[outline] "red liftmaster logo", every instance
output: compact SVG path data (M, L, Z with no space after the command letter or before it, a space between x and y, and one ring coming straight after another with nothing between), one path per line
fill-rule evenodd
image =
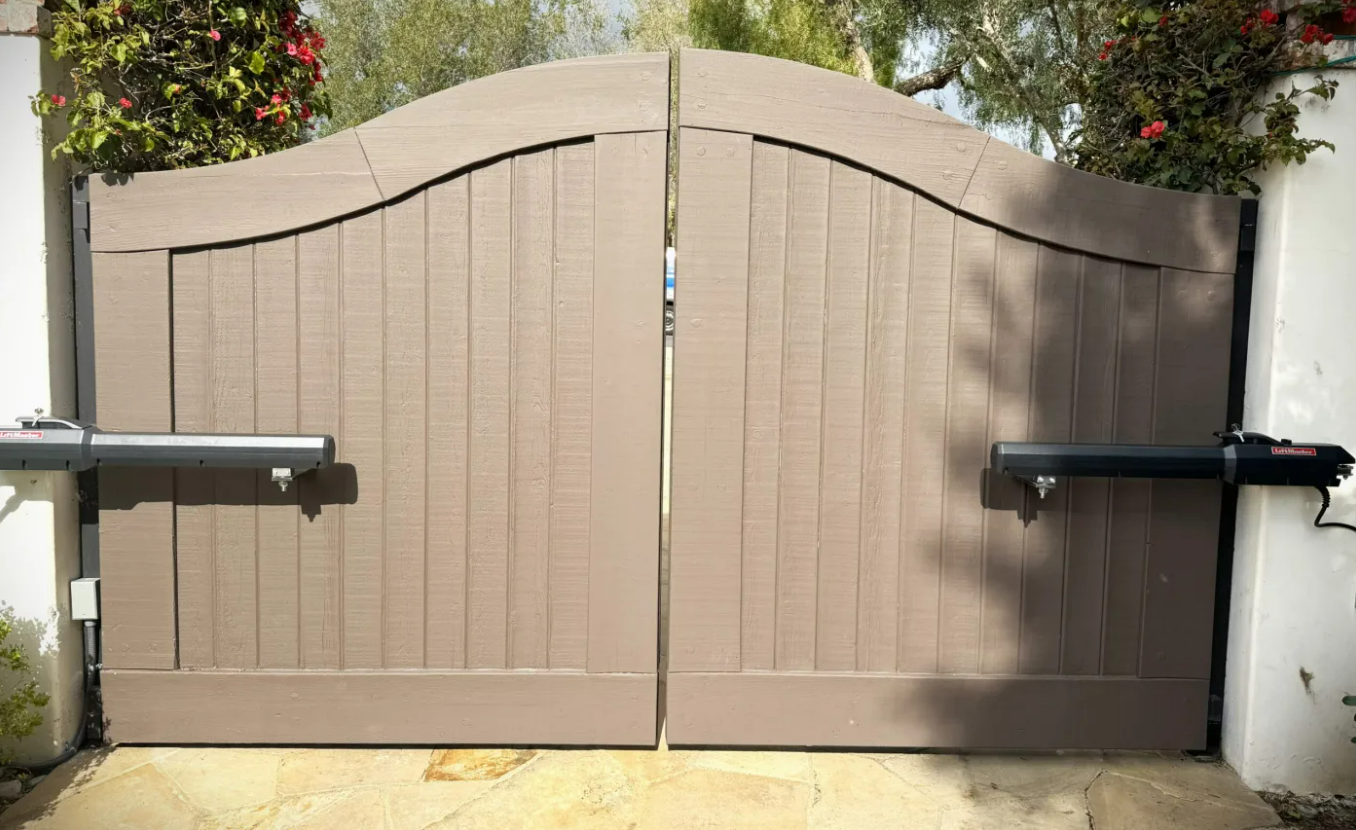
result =
M1272 455L1305 456L1316 456L1316 449L1311 447L1275 446L1271 448Z

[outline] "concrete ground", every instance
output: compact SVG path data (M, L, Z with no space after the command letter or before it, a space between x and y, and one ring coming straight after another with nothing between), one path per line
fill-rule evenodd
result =
M84 753L49 776L0 816L0 830L475 830L682 830L689 828L796 830L871 830L875 828L947 830L1171 830L1245 830L1279 824L1276 814L1226 768L1173 755L1098 753L1041 756L829 753L744 751L238 749L125 747Z

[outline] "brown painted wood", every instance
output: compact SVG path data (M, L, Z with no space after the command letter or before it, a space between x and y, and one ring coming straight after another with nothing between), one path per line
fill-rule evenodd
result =
M1051 749L1194 749L1204 747L1207 681L975 675L942 677L866 674L760 672L756 673L675 673L668 676L668 740L675 746L703 745L770 746L1042 748Z
M935 672L938 667L938 652L944 480L946 457L947 374L949 365L955 216L930 201L915 199L912 275L907 327L904 429L904 465L902 473L898 656L899 672Z
M216 512L214 502L216 470L174 470L175 494L174 562L176 566L179 639L179 668L210 668L215 666L215 598L216 592L214 531ZM213 379L211 352L210 250L172 256L173 363L177 370L173 391L176 428L182 432L214 432L211 398Z
M302 433L340 435L341 391L340 229L335 225L298 235L298 428ZM320 504L329 489L317 477L303 476L295 484L301 504L317 504L320 508L299 518L298 545L302 578L298 590L301 667L307 669L340 669L342 655L341 640L342 504Z
M385 668L423 668L426 656L425 640L427 556L427 500L428 380L427 209L426 194L420 192L383 209L384 234L382 422L383 426L382 653Z
M989 445L985 442L992 386L991 366L997 238L994 229L957 217L955 231L955 256L952 279L951 333L949 355L943 495L942 546L939 601L938 666L942 673L977 673L980 667L984 512L980 494L981 472L988 461Z
M511 443L510 436L512 271L511 267L512 199L511 158L471 172L470 245L471 249L469 490L472 494L468 519L467 620L467 668L506 668L507 652Z
M824 354L824 328L829 205L829 160L794 149L790 151L785 309L782 362L781 455L776 578L775 667L784 670L814 669L819 536ZM683 404L675 397L676 408Z
M1037 244L1001 232L997 239L991 357L991 383L986 444L1001 440L1027 440L1031 410L1031 379L1038 258ZM1026 528L1023 507L1027 494L1024 483L991 475L987 480L989 508L984 511L984 543L981 585L983 593L980 623L980 672L988 674L1014 674L1018 672L1022 606L1023 563Z
M863 462L866 341L872 177L866 172L834 161L830 171L830 204L824 348L823 454L821 464L820 545L816 605L816 668L822 670L852 670L856 664L857 615L862 503L861 470Z
M262 433L295 434L299 429L298 376L298 240L289 236L255 245L255 342L256 429ZM300 610L298 600L300 584L298 487L294 485L282 492L271 482L269 470L256 474L257 505L257 549L259 667L274 669L300 669Z
M1234 264L1239 198L1186 193L1117 182L1056 164L996 140L930 107L882 87L839 73L762 56L685 48L680 61L679 126L745 133L811 148L860 164L922 193L948 207L1031 238L1076 250L1125 260L1203 271L1232 271Z
M427 249L428 343L427 386L428 402L426 544L425 666L431 669L465 668L466 662L468 459L469 203L469 176L463 175L427 190Z
M856 669L860 671L893 672L897 665L900 517L907 331L911 266L914 196L910 191L874 178L870 272L867 323L865 442L863 452L862 543L858 601L858 639Z
M101 502L100 523L104 664L109 667L169 669L176 665L173 529L173 475L169 470L100 470L100 492L138 497L114 508L114 500L107 497ZM167 431L172 428L170 353L170 260L165 250L125 255L96 254L93 259L94 289L96 377L107 379L96 388L96 405L101 425L108 429Z
M1104 588L1109 539L1110 503L1110 480L1086 478L1069 480L1068 524L1061 640L1061 674L1094 675L1100 672ZM1072 432L1075 442L1106 443L1113 440L1117 361L1118 325L1122 285L1120 264L1090 257L1084 260L1078 324L1078 347Z
M549 572L551 465L551 440L554 406L552 391L554 204L554 151L549 149L513 158L513 310L511 450L512 466L509 614L509 668L545 668L549 665Z
M549 664L552 669L586 669L588 665L591 478L592 456L594 329L595 147L590 143L555 148L555 262L553 292L554 375L551 477L550 553Z
M660 493L663 377L663 261L667 136L664 131L598 136L595 143L595 250L592 378L593 382L588 645L588 672L651 672L657 669Z
M526 745L653 746L655 738L655 675L554 672L313 671L303 672L167 672L122 670L103 672L110 739L123 743L284 744Z
M1153 486L1147 551L1139 671L1141 677L1209 677L1212 617L1219 523L1202 521L1200 517L1218 515L1223 486L1217 482L1187 481L1154 481ZM1233 292L1230 274L1200 274L1164 269L1161 282L1153 430L1154 443L1211 444L1212 425L1221 424L1225 414Z
M610 133L662 130L667 122L668 55L634 54L586 58L540 65L479 79L421 99L353 129L274 155L191 170L145 173L122 180L92 180L91 243L95 251L128 251L212 245L305 228L373 208L456 171L532 147Z
M1034 324L1029 435L1032 441L1066 442L1072 439L1072 419L1078 331L1078 303L1083 264L1083 257L1043 246L1039 250ZM1063 598L1069 494L1067 487L1058 489L1041 500L1029 488L1024 491L1028 512L1035 512L1026 532L1022 586L1018 672L1025 674L1057 674L1060 666Z
M345 221L340 228L341 252L341 350L340 355L342 394L339 417L338 460L354 467L360 499L343 509L341 578L341 667L349 669L375 669L383 666L383 566L385 470L383 430L384 406L383 216L378 211Z
M740 494L743 484L744 405L752 140L747 136L687 129L680 133L680 167L686 171L678 208L678 245L685 250L681 278L687 287L675 335L673 455L670 671L736 671L740 668L742 519Z
M242 669L259 667L258 474L253 470L215 470L213 499L215 503L212 530L215 587L214 666ZM254 246L247 244L212 250L209 261L209 307L210 401L213 431L242 434L256 431L257 404Z
M784 286L786 273L789 148L756 141L752 149L748 309L745 380L741 589L741 668L769 670L775 667L779 465L781 452L780 408L782 380Z
M1111 482L1112 511L1109 537L1103 623L1102 673L1110 675L1134 675L1138 672L1141 618L1144 601L1144 570L1152 481L1118 480ZM1126 266L1122 282L1114 438L1116 442L1148 444L1153 440L1153 409L1160 280L1159 269L1140 266Z

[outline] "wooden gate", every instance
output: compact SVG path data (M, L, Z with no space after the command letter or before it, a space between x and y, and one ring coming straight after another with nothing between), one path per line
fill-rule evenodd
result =
M842 75L766 58L687 50L681 57L668 738L674 744L1001 747L1201 747L1205 740L1220 484L1211 482L1076 480L1041 501L1019 484L980 476L994 440L1207 444L1224 427L1238 200L1149 189L1090 176L1023 153L909 99Z
M192 171L148 174L95 187L92 195L98 420L104 428L238 432L329 432L338 439L340 465L280 493L263 472L103 471L100 479L105 703L111 738L130 742L652 744L655 738L665 182L669 61L661 54L570 61L502 74L422 99L361 126L274 156Z

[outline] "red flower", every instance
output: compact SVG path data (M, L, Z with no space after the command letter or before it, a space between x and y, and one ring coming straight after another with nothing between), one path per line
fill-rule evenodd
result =
M312 41L312 45L314 49L324 49L326 45L326 41L324 37L316 33Z
M1245 35L1249 33L1251 26L1250 20L1240 27L1240 34Z
M303 120L309 120L313 117L312 112L307 104L302 104L300 111L300 115Z
M286 114L283 112L278 112L275 118L275 124L281 125L285 122L286 118Z
M281 93L281 100L284 102L290 101L292 96L290 89L284 88Z
M214 29L209 32L209 36L215 41L220 41L221 37L220 32Z
M289 56L295 56L298 54L298 50L296 44L292 43L287 44L286 50Z
M303 45L298 51L298 57L303 63L309 65L313 63L316 58L309 48Z
M123 3L114 12L116 15L121 16L128 14L132 8L130 3Z
M1166 127L1165 122L1158 120L1147 126L1142 129L1140 134L1142 138L1151 139L1157 139L1162 135Z
M1305 28L1304 32L1300 39L1304 44L1312 43L1321 33L1320 27L1315 24L1308 24Z
M1098 56L1099 60L1104 61L1108 59L1108 54L1106 51L1102 51Z
M133 105L131 101L125 97L119 99L118 104L124 109L130 109Z
M274 94L271 98L271 103L275 105L281 104L283 100L280 94Z
M1105 40L1103 46L1104 44L1104 49L1110 49L1116 45L1117 41L1111 40Z
M1321 44L1326 45L1331 43L1334 38L1334 34L1330 32L1326 32L1321 35L1319 39Z
M261 107L256 107L255 110L256 121L262 120L265 117L266 113L265 109Z
M1275 24L1279 21L1279 17L1275 12L1270 9L1264 9L1259 13L1259 17L1262 23L1266 26L1270 26Z
M55 94L51 96L51 102L58 107L64 106L66 102L66 97L59 95Z
M1159 20L1159 27L1167 26L1169 22L1169 18L1168 15L1163 15Z
M1356 23L1356 6L1348 6L1342 10L1342 18L1343 22L1349 24Z

